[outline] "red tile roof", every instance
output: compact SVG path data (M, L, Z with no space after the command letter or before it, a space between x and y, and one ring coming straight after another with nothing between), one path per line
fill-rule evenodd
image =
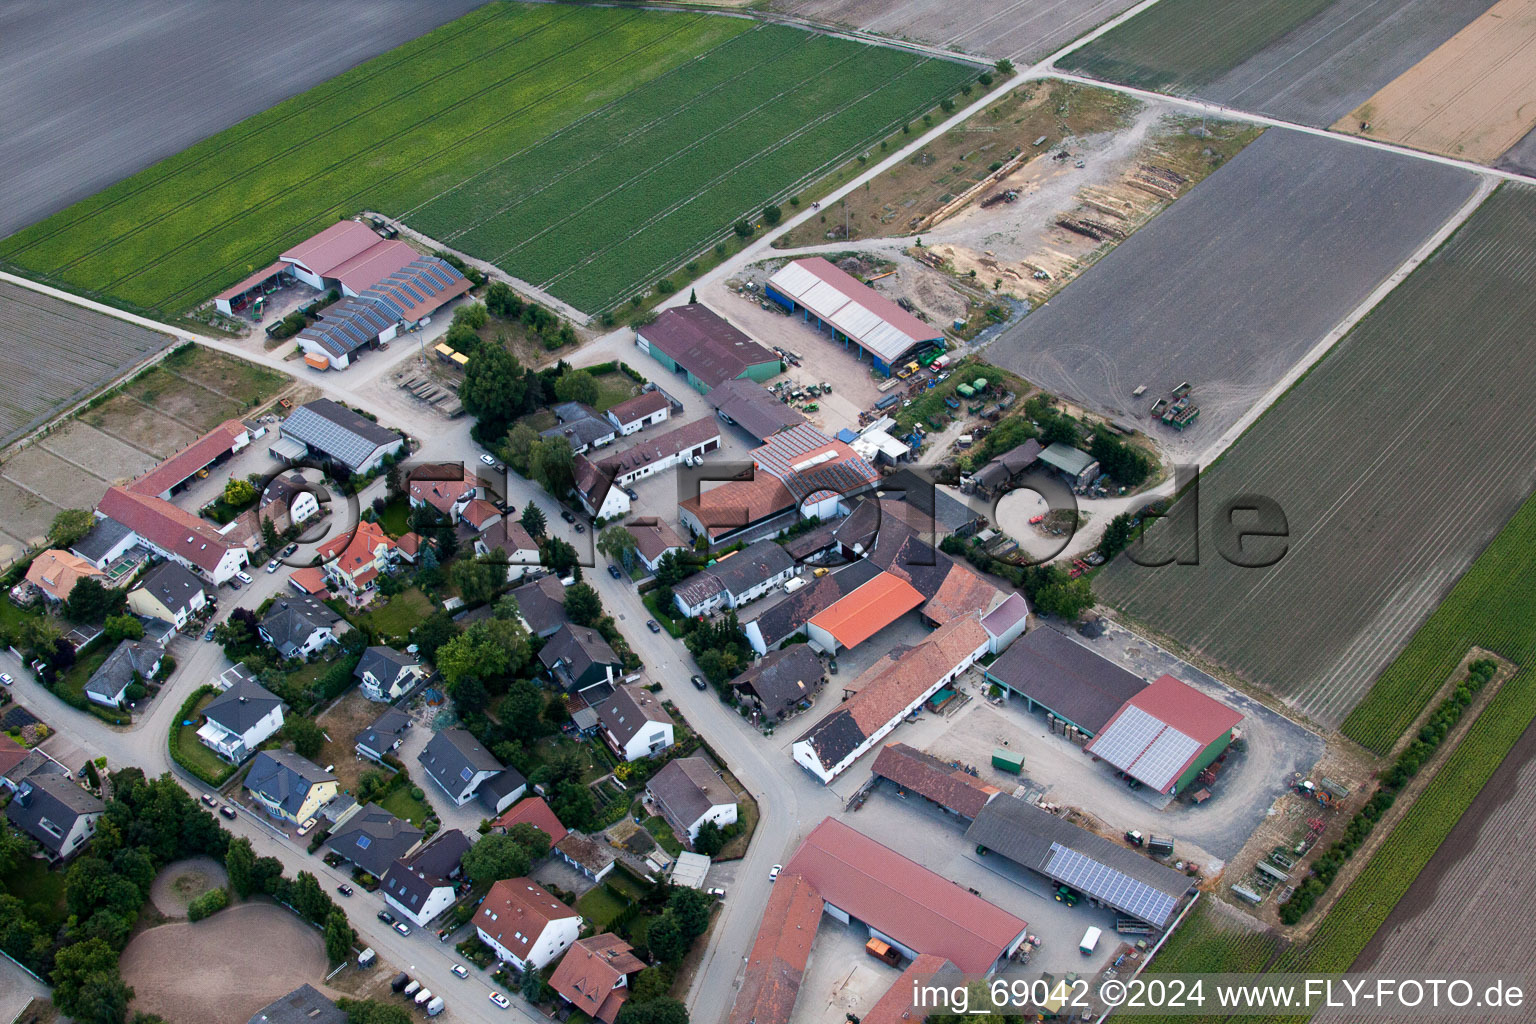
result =
M894 662L878 663L855 680L858 692L841 706L851 714L865 736L871 735L917 699L921 693L950 671L968 655L987 643L987 636L976 615L971 615L953 621L935 630L923 642L895 656Z
M470 501L461 512L461 518L477 530L482 530L487 523L501 514L494 504L484 499L477 498Z
M259 285L279 273L291 269L289 264L280 260L248 276L215 296L215 300L230 300Z
M720 434L718 423L713 417L705 417L675 427L663 433L644 435L641 440L625 450L603 458L598 463L599 469L615 477L623 477L656 462L703 446L712 440L718 441Z
M43 552L36 557L28 568L25 578L54 599L60 601L67 600L75 585L81 578L94 577L99 581L105 579L105 575L90 562L64 550L52 549Z
M19 764L28 757L29 751L7 735L0 734L0 777L5 777Z
M290 575L290 581L300 591L307 594L318 594L326 590L327 586L322 569L318 567L305 567L294 570Z
M882 573L811 618L810 623L826 630L845 648L854 648L922 603L922 595L906 581L889 573Z
M350 576L357 574L357 582L362 583L361 572L375 561L377 548L381 545L392 551L396 546L395 542L385 534L380 525L363 519L351 532L333 539L319 549L318 553L323 561L332 562L338 570Z
M1172 676L1165 674L1127 701L1128 705L1137 707L1202 744L1208 745L1239 724L1243 717L1240 713Z
M524 877L496 881L473 917L474 925L520 959L525 959L529 951L551 922L578 916L576 911L556 898L532 879Z
M753 366L780 362L777 356L702 304L688 304L665 310L650 324L637 329L637 335L710 387L740 376Z
M635 540L638 553L648 562L654 562L669 550L677 548L687 548L687 544L670 526L667 522L655 516L631 519L624 528Z
M128 485L129 489L139 494L158 496L195 474L221 455L231 450L239 436L248 434L248 428L238 420L230 419L220 424Z
M967 974L985 975L1025 931L1026 922L837 820L829 817L814 829L788 863L784 871L802 875L827 902L912 949L950 959Z
M493 822L493 827L508 830L514 825L522 823L530 824L538 828L550 837L551 848L568 834L568 829L562 824L542 797L526 797L505 812Z
M108 489L98 503L98 511L164 550L174 553L207 572L214 572L227 551L239 546L228 542L208 523L165 500L133 492L119 485Z
M405 554L412 557L417 555L423 540L420 535L412 531L401 536L396 542L398 549Z
M700 496L680 503L679 507L692 513L713 537L737 530L793 506L794 498L781 481L766 472L757 472L752 480L732 481L701 492Z
M936 593L923 607L922 614L937 625L942 625L959 616L973 612L984 613L1003 595L1000 591L975 572L958 562L954 562Z
M984 805L1001 791L964 772L903 743L889 743L880 750L872 767L873 773L969 819L974 819Z
M920 1024L932 1012L934 1007L914 1006L915 986L943 983L948 987L965 982L959 971L944 957L928 953L920 953L873 1006L861 1016L861 1024Z
M368 226L358 221L346 220L332 225L281 254L282 261L301 263L320 277L332 277L336 268L381 241L380 236Z
M730 1024L789 1024L823 909L822 897L806 878L787 868L772 886L759 930L749 955L743 979L729 1017Z
M323 276L337 278L345 288L355 293L363 291L392 273L408 265L418 257L418 253L407 243L396 240L381 240L375 235L376 242L366 249L341 263Z
M630 945L613 933L605 933L578 940L564 956L549 979L551 987L580 1011L607 1024L612 1024L629 994L628 986L619 984L626 976L644 969L646 965L635 956Z
M666 396L657 391L649 391L620 402L611 407L607 413L621 425L627 425L668 408L670 403Z

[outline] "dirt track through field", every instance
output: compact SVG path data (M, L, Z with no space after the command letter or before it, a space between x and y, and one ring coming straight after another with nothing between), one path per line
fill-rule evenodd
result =
M1335 124L1335 129L1401 143L1428 151L1483 162L1495 161L1536 127L1536 0L1501 0L1495 6Z

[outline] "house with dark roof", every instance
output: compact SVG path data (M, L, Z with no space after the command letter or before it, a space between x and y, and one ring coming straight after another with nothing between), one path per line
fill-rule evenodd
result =
M623 528L636 541L635 555L648 571L654 573L663 557L669 553L682 553L686 548L686 543L666 521L657 516L632 518Z
M348 1015L311 985L307 983L264 1007L249 1019L248 1024L347 1024Z
M692 388L702 395L725 381L743 377L759 382L766 381L782 371L781 359L704 305L694 303L665 309L652 323L636 328L636 345L672 372L684 377Z
M564 609L565 589L558 576L549 574L514 589L511 593L517 604L520 619L531 635L545 639L552 635L568 622Z
M203 711L205 720L197 733L199 740L221 757L238 765L256 752L260 745L281 729L284 721L284 702L252 679L242 679L217 696Z
M381 887L387 902L400 914L419 927L424 927L453 904L461 872L461 861L472 845L459 829L450 829L433 838L431 842L410 856L396 860L382 879Z
M884 655L845 687L852 695L803 734L791 747L793 759L822 782L829 783L888 734L908 715L965 671L987 652L987 635L976 614L971 614L942 626L913 647Z
M402 744L405 732L413 725L408 714L397 708L389 707L373 723L357 734L355 748L359 755L377 762L382 762L384 756L393 752Z
M631 946L615 934L606 932L577 941L566 953L549 979L549 984L560 998L590 1019L613 1024L629 993L629 976L645 968L646 964L635 956Z
M973 820L985 804L1001 792L997 787L989 785L959 768L900 742L892 742L881 748L872 766L873 775L896 784L898 795L915 794L968 821Z
M614 405L607 410L606 417L618 429L621 436L626 436L662 422L669 418L671 410L671 402L667 395L658 390L649 390Z
M365 650L353 674L359 680L361 693L369 700L383 702L393 701L408 691L426 671L416 657L386 646L370 646Z
M762 540L719 559L714 565L695 574L674 587L674 603L681 614L690 617L708 615L727 607L736 608L765 595L774 587L786 582L797 574L800 567L780 545L771 540Z
M207 605L207 598L204 583L178 562L166 561L148 571L127 597L128 606L135 614L168 622L177 629L184 628L191 619Z
M265 809L270 816L298 825L316 814L337 794L337 776L295 753L281 749L259 752L253 760L242 785Z
M128 688L136 683L142 684L153 678L160 668L166 648L159 642L147 638L142 640L122 640L106 658L88 680L84 688L85 695L90 701L104 706L118 708L123 706Z
M631 506L627 493L615 482L613 473L587 458L586 454L578 454L573 461L573 491L582 507L591 518L605 520L617 518L627 514Z
M693 756L673 759L653 776L646 788L646 797L679 836L691 844L697 837L699 829L705 821L713 821L722 829L736 822L738 807L735 794L716 773L710 763L702 757Z
M623 760L628 762L651 756L671 746L674 741L674 723L655 695L641 686L619 685L614 688L614 694L596 708L602 736L611 749Z
M377 878L381 878L395 861L409 855L423 839L425 832L391 814L376 804L368 804L354 812L337 826L325 843L325 847Z
M646 436L624 450L603 456L597 463L597 468L618 487L625 487L647 477L663 472L675 466L689 463L719 449L721 445L720 431L712 418L704 418L679 425L665 432Z
M780 720L813 701L825 682L826 670L820 658L804 644L796 644L783 649L771 651L730 682L745 703L769 719Z
M557 899L540 885L529 878L514 878L495 881L473 918L477 933L502 961L512 963L520 969L541 969L570 947L580 934L582 919L576 911Z
M805 417L795 408L777 398L765 387L749 379L738 379L724 382L712 389L706 396L706 400L724 422L738 426L760 443L779 432L807 422Z
M601 882L612 869L617 859L606 842L600 842L593 837L569 830L552 848L552 852L569 866L594 882Z
M962 489L966 491L977 491L987 495L997 495L1008 489L1022 474L1037 463L1044 449L1038 440L1030 438L1010 450L994 457L979 469L961 480Z
M526 780L514 769L507 769L467 730L455 728L443 730L434 735L417 758L430 778L460 807L474 798L489 781L501 775L501 783L488 791L488 807L493 814L499 813L514 802L526 789Z
M1146 688L1145 680L1052 627L1042 625L1024 634L984 670L985 680L1002 688L1005 694L1022 697L1029 712L1041 711L1088 737L1097 736L1127 701Z
M556 418L558 424L541 432L543 438L563 437L569 444L573 454L583 454L592 449L612 443L618 435L618 428L604 416L584 403L571 401L557 403L550 407Z
M337 641L337 627L342 625L341 617L329 607L311 595L294 595L280 594L258 624L259 635L275 648L284 659L304 658Z
M539 546L537 542L520 522L498 514L497 518L478 534L473 543L476 555L482 558L489 558L496 552L501 553L497 557L506 567L506 577L508 581L518 580L541 564Z
M749 643L758 654L765 654L777 648L791 637L806 632L809 621L822 611L881 574L880 568L868 560L861 559L818 578L812 578L810 583L742 622L743 631Z
M110 519L96 518L89 531L69 548L70 552L99 569L103 569L132 549L138 541L132 531L123 525Z
M365 474L381 466L386 456L403 452L407 443L403 436L329 399L317 399L294 410L281 426L282 439L301 446L296 454L284 454L294 449L274 445L273 453L292 460L307 455L335 464L353 474Z
M554 632L539 653L539 657L551 676L568 692L579 692L603 683L614 684L623 676L623 662L598 631L590 627L580 627L565 623Z
M36 840L52 860L67 858L78 852L94 833L97 821L106 808L102 801L76 784L65 773L34 772L18 783L5 812L10 823Z

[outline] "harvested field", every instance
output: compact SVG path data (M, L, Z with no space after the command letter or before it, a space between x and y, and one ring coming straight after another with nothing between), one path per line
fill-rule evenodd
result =
M199 433L160 414L152 407L127 394L118 394L92 409L82 413L78 418L80 422L101 428L97 433L110 428L114 436L130 446L149 452L159 458L164 458L195 440Z
M167 336L4 282L0 282L0 449L50 419L61 409L82 399L172 342Z
M1493 162L1536 127L1536 0L1500 0L1492 8L1335 124L1333 128L1400 143L1420 149L1481 162Z
M87 474L81 467L52 454L38 444L25 449L7 461L1 471L6 480L43 495L51 502L63 508L92 508L111 481Z
M136 936L121 954L121 971L124 981L136 990L132 1010L159 1015L172 1024L204 1024L211 1021L244 1021L265 1005L304 983L319 984L328 969L322 936L285 909L266 902L235 905L199 923L175 923L158 926Z
M1012 0L1001 4L978 0L774 0L773 9L822 22L995 58L1008 58L1023 64L1034 63L1063 47L1075 39L1134 5L1137 0L1087 0L1069 5L1052 0Z
M0 518L0 565L5 565L14 560L28 547L43 540L53 519L63 507L52 504L33 492L28 491L6 479L0 473L0 508L4 513Z
M157 910L170 917L186 918L190 902L209 890L226 886L228 882L227 871L221 863L209 857L197 857L170 863L155 877L149 897Z
M1403 261L1473 193L1475 177L1456 169L1274 128L1101 260L1092 273L1080 278L987 347L987 358L1045 389L1111 418L1133 422L1184 461L1195 459ZM1149 413L1153 402L1182 381L1192 382L1201 418L1181 434L1163 426ZM1143 384L1149 392L1139 401L1131 393Z
M0 259L134 306L174 312L188 309L328 223L364 208L391 214L588 310L600 310L652 284L772 200L819 177L976 78L974 67L742 19L566 5L492 4L231 128L0 243Z
M1536 385L1536 353L1527 343L1529 323L1536 314L1536 191L1507 185L1491 196L1434 255L1425 261L1209 470L1202 479L1201 505L1208 510L1239 494L1264 494L1279 503L1289 522L1288 552L1270 568L1242 570L1206 547L1199 565L1146 569L1118 558L1096 580L1101 598L1321 722L1340 724L1425 618L1429 621L1344 731L1378 753L1388 748L1469 646L1476 644L1528 665L1530 634L1509 602L1526 585L1536 508L1526 507L1472 572L1461 574L1536 487L1536 432L1525 398ZM1429 617L1448 590L1453 596Z
M130 467L118 479L126 480L150 469L159 461L156 455L77 420L66 430L55 431L28 450L45 451L71 464L78 472L98 477L105 466ZM21 462L27 453L21 453L13 462Z
M8 234L239 121L477 6L482 0L346 0L317 6L300 0L264 0L259 4L188 4L174 0L86 0L70 4L0 4L0 123L34 126L0 137L0 236Z

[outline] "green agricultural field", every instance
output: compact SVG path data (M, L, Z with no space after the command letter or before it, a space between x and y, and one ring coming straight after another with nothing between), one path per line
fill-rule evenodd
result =
M332 221L370 208L393 215L587 310L603 310L672 271L767 203L802 187L959 89L976 74L966 66L735 18L575 6L492 4L204 141L0 243L0 260L29 273L132 306L171 314L193 306Z
M1066 69L1104 80L1160 91L1184 94L1210 82L1328 7L1334 0L1163 0L1063 60Z

